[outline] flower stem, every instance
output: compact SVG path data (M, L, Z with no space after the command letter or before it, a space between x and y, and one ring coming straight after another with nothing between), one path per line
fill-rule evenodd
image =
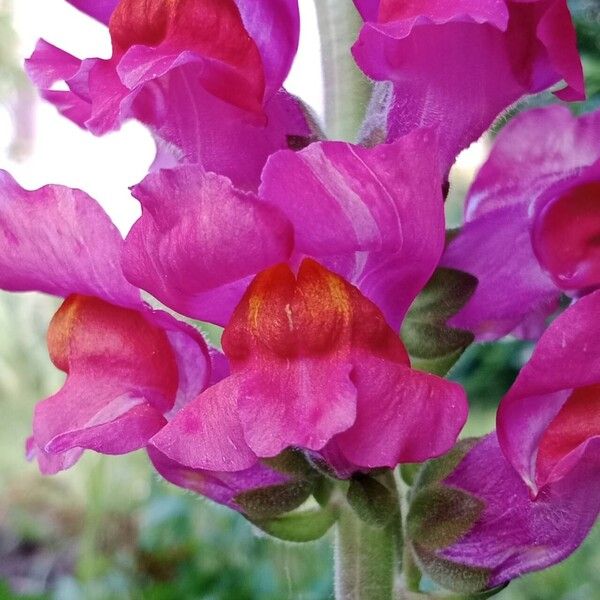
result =
M392 600L394 587L395 553L395 544L393 531L391 527L380 528L369 525L360 520L349 507L343 507L336 529L335 563L336 575L336 600Z
M361 25L361 18L350 0L315 0L318 19L321 43L322 64L325 94L325 127L327 135L331 138L352 141L356 139L371 93L371 85L367 78L360 72L353 59L350 49L356 38Z

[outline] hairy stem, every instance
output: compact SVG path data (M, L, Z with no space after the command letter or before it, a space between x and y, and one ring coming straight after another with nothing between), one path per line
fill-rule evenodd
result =
M315 0L318 18L321 43L322 63L325 93L325 127L328 137L349 141L355 141L359 129L371 94L371 85L367 78L359 71L349 50L356 39L361 23L360 17L350 0Z
M343 507L336 529L335 563L336 575L336 600L392 600L394 596L395 545L393 532L390 527L378 528L369 525L360 520L350 508Z

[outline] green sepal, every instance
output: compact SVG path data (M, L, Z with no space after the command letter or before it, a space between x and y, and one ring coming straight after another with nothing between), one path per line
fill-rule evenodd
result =
M486 593L486 589L492 572L488 569L467 566L455 563L436 555L434 551L425 548L412 541L411 548L419 566L431 579L445 588L463 594L468 598L477 597L477 594Z
M335 523L338 517L338 510L333 507L308 509L304 511L292 512L270 519L247 519L254 525L262 531L273 537L284 541L300 543L315 541L324 536Z
M306 501L313 491L314 481L308 480L293 480L287 483L260 488L243 492L234 497L234 501L249 519L269 519L296 509Z
M414 481L414 490L416 491L427 486L441 482L453 473L463 459L475 445L479 442L481 438L466 438L456 443L454 447L449 452L442 456L422 464Z
M446 374L457 361L465 350L474 340L473 334L467 331L453 328L446 325L447 321L459 311L468 301L476 289L477 279L469 274L453 269L439 268L416 299L408 312L402 327L401 336L409 354L414 368L442 376Z
M435 485L424 488L412 498L407 519L407 536L411 539L417 541L420 546L429 550L443 549L455 543L464 535L469 532L480 517L485 508L484 503L479 499L464 491L448 487Z
M477 593L464 596L464 600L485 600L494 596L498 594L502 591L507 588L510 582L485 591Z
M312 494L316 501L322 506L327 506L330 500L332 495L335 488L334 482L330 479L326 477L320 476L315 482L314 488Z
M361 475L351 478L347 493L347 498L348 502L360 519L370 525L377 527L384 527L389 524L399 511L399 506L396 494L386 486L374 478L367 475Z
M310 477L316 474L314 469L304 453L296 449L288 448L275 457L263 459L262 462L271 468L283 474L304 477Z
M404 482L409 486L413 485L419 472L421 468L421 463L405 463L400 465L400 474Z

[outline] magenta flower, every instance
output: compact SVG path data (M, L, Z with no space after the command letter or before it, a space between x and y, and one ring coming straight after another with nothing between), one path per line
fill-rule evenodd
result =
M338 142L315 143L301 152L283 151L272 155L265 168L258 196L238 191L226 179L191 166L152 174L132 191L142 204L142 214L125 241L124 268L129 280L183 314L225 326L254 274L270 266L287 260L293 267L308 255L358 287L365 296L377 304L392 327L398 330L408 307L434 271L442 253L445 235L441 181L437 167L435 135L428 131L416 131L392 144L369 149Z
M444 475L441 486L468 494L460 500L469 514L466 529L448 543L421 546L414 542L415 552L430 569L440 559L468 569L473 582L483 588L499 585L527 572L548 567L569 555L580 545L595 522L600 511L600 395L599 330L600 292L595 292L577 302L554 321L540 340L531 359L522 370L516 382L502 401L498 412L497 431L472 447L451 474Z
M529 572L544 569L561 561L578 548L594 525L600 510L600 475L597 440L589 448L589 453L575 465L567 477L542 487L535 498L507 460L494 433L467 447L471 448L451 473L445 472L439 482L428 482L421 492L438 498L437 513L430 522L423 522L417 496L409 517L414 534L421 534L421 542L413 541L411 545L418 561L432 577L446 587L465 593L471 593L500 586ZM441 513L455 520L445 536L426 535ZM444 529L437 520L438 532Z
M165 166L181 162L201 163L207 170L227 175L243 188L255 189L267 157L276 150L310 139L312 134L301 105L281 88L296 52L299 33L297 0L260 3L244 0L181 0L166 4L158 0L140 5L139 0L120 0L111 16L109 28L113 49L112 58L80 60L41 40L27 65L29 74L46 99L77 124L99 135L117 128L127 118L136 118L148 125L157 138L159 149L158 165ZM83 10L103 20L110 7L77 3ZM51 88L56 81L65 81L69 91L58 91Z
M84 448L107 454L121 454L144 447L148 439L166 423L166 415L174 408L185 404L208 385L211 368L208 350L201 336L192 328L179 322L164 312L151 310L140 298L139 291L125 280L120 267L121 237L101 208L86 193L57 186L49 186L33 192L24 191L6 172L0 175L0 238L4 249L0 261L0 287L12 291L39 291L67 298L49 326L48 345L51 358L57 367L67 373L67 379L60 391L39 403L35 412L30 452L37 454L43 471L56 471L71 465Z
M600 177L600 148L597 141L600 134L600 111L575 118L563 107L551 107L527 112L515 119L500 134L489 159L480 172L469 193L465 211L465 223L460 234L449 246L442 260L443 265L472 273L480 280L476 292L468 304L451 322L454 326L472 330L481 339L493 339L514 332L524 337L538 337L544 328L546 317L556 309L562 292L577 296L597 286L600 264L594 240L600 231L595 207Z
M419 462L451 448L466 419L466 400L461 387L436 377L411 370L408 356L398 336L387 324L380 311L355 288L311 259L304 259L296 275L285 265L274 266L258 275L248 289L223 335L223 346L232 370L231 375L198 396L152 439L152 445L169 458L185 466L216 471L239 471L253 467L260 458L274 457L287 448L296 447L311 451L341 474L381 467L393 467L402 462Z
M267 163L258 196L236 190L227 179L190 166L152 174L134 190L144 212L127 237L123 261L127 278L184 314L225 325L224 348L232 368L232 375L205 391L152 442L167 457L187 467L223 471L250 469L261 458L274 456L290 446L316 451L342 474L437 455L452 444L467 417L463 391L440 379L411 371L405 350L390 325L398 331L407 308L434 271L444 245L444 219L435 137L429 131L416 131L392 145L368 149L343 143L317 143L299 152L285 151L274 154ZM360 318L375 336L360 357L357 337ZM240 333L249 319L259 319L257 307L263 305L258 330ZM321 334L310 320L322 317ZM328 307L338 301L344 305L332 313ZM377 443L373 431L386 432ZM285 376L275 376L287 364ZM300 265L297 282L292 273ZM331 287L341 291L332 297Z
M372 122L365 123L368 128L382 128L390 141L418 126L435 126L441 129L441 166L447 172L458 153L481 135L501 112L525 95L540 92L564 80L568 86L555 93L563 100L584 99L584 83L574 30L566 0L458 0L417 3L398 0L356 0L356 4L366 21L353 51L356 61L367 75L378 81L392 81L393 87L373 108Z

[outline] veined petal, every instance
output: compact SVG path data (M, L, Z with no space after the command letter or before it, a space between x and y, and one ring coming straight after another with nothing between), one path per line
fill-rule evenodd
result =
M243 297L223 335L223 347L230 363L232 374L207 390L182 410L151 442L158 450L171 459L190 468L232 472L248 468L258 458L274 457L290 446L314 453L344 477L355 471L399 464L400 460L423 460L446 450L454 441L465 419L466 403L464 393L458 386L410 370L407 353L397 334L390 328L380 310L354 287L311 259L304 259L296 276L286 264L270 268L256 277Z
M598 181L598 167L594 165L600 156L597 140L600 133L600 111L576 119L565 107L549 107L527 112L514 119L499 136L488 160L479 173L469 193L466 210L466 222L459 234L449 245L442 260L443 265L471 273L479 279L478 288L470 301L451 323L456 326L471 330L481 339L495 339L512 332L522 336L537 338L545 328L545 320L556 308L561 291L591 290L595 285L595 232L593 218L588 218L582 228L579 217L583 209L589 217L594 214L594 195L591 189L581 195L575 188Z
M600 286L600 252L598 246L600 231L600 160L589 168L582 170L580 174L554 185L541 195L534 204L532 240L534 250L542 268L551 276L557 287L564 290L574 292L596 289Z
M282 90L265 102L266 123L258 123L248 119L241 109L215 97L197 85L197 65L189 64L175 70L146 86L141 94L137 97L132 109L135 117L150 127L157 138L173 155L173 164L184 163L199 163L207 170L229 177L238 188L256 192L260 182L261 173L268 157L277 150L306 145L313 140L313 134L306 111L298 100Z
M217 96L241 108L261 113L265 86L263 66L258 48L245 29L238 8L233 0L177 0L165 3L161 0L121 0L110 21L110 31L113 44L113 57L120 57L118 68L121 80L130 90L167 72L173 68L191 61L200 61L203 67L198 73L205 88Z
M0 257L0 287L10 291L39 291L64 297L73 294L93 296L124 307L141 307L139 291L126 281L121 270L122 239L117 229L99 205L84 192L60 186L47 186L34 191L27 191L20 187L8 173L0 171L0 239L3 251Z
M55 315L48 331L48 345L51 359L56 366L67 373L67 380L59 392L37 405L34 420L34 437L36 444L46 452L59 453L77 447L85 447L106 453L125 453L143 446L147 440L167 422L162 415L174 405L178 387L178 371L176 358L165 331L151 324L140 312L114 306L95 298L80 296L70 296Z
M220 382L210 387L174 416L168 424L151 439L150 444L169 459L188 468L213 471L234 472L252 468L259 460L246 443L237 411L238 388L236 377L228 377Z
M228 179L212 173L207 173L197 166L187 166L150 175L132 191L142 204L143 214L127 236L123 258L124 271L129 280L181 313L204 320L225 324L245 290L250 276L273 264L287 260L292 251L293 233L290 225L278 210L261 204L254 195L236 190Z
M261 199L281 210L294 225L297 253L314 257L355 285L381 308L392 327L397 329L411 302L430 277L439 260L444 245L444 225L442 183L436 164L436 137L429 130L418 130L406 136L394 144L384 145L369 149L345 143L327 142L315 143L300 152L283 151L271 156L265 169L260 190Z

